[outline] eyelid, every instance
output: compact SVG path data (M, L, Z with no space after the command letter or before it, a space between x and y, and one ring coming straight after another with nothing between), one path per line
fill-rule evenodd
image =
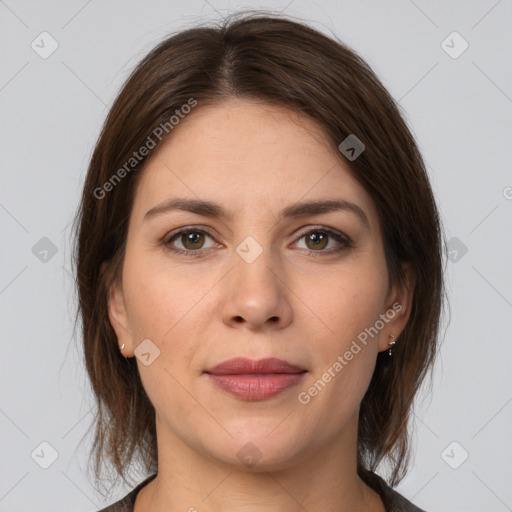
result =
M300 238L311 232L324 232L333 235L337 235L343 238L348 242L351 241L350 237L341 231L322 225L310 225L305 228L295 235L296 238Z
M210 229L202 226L189 225L191 226L186 226L182 227L170 232L165 235L162 241L165 245L169 245L171 240L175 238L184 233L197 232L205 234L209 236L215 240L216 237ZM194 252L194 250L189 250L185 252ZM196 251L203 250L205 249L199 249Z
M317 251L305 249L308 252L315 255L320 255L325 254L325 255L337 253L346 248L350 248L354 247L353 240L346 234L336 229L327 227L327 226L318 225L316 226L309 226L295 236L294 244L298 243L303 237L313 232L319 232L326 233L330 238L334 238L343 247L340 247L328 250L321 250Z

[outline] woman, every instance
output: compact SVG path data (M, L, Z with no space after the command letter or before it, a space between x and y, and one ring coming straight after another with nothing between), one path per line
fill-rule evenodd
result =
M128 79L110 111L92 157L77 218L76 265L86 364L98 406L93 450L97 481L106 462L124 479L131 460L141 460L149 476L121 500L103 511L167 512L171 510L227 511L420 511L392 488L404 477L409 464L408 419L415 394L434 363L443 297L442 234L437 210L421 155L396 105L367 64L349 47L289 18L255 15L230 18L219 27L196 27L168 38L146 56ZM381 461L391 466L389 484L374 471Z

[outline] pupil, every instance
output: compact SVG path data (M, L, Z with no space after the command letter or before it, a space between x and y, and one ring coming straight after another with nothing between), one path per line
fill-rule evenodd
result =
M185 245L186 247L190 245L195 245L199 243L202 235L199 233L191 233L184 235L185 237Z
M327 239L326 235L322 233L311 233L308 238L310 242L314 245L314 248L324 248L326 244L325 243Z

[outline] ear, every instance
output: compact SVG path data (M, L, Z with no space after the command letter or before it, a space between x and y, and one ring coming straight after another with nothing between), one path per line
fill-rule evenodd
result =
M390 350L389 340L397 341L400 335L403 331L409 319L411 313L415 283L415 274L410 264L403 262L402 267L404 278L404 283L391 286L386 299L385 311L381 317L384 321L384 326L379 334L379 351Z
M134 357L134 348L132 337L129 330L128 317L121 283L116 280L111 286L108 293L108 314L110 322L116 334L120 350L124 343L124 347L121 352L124 357Z

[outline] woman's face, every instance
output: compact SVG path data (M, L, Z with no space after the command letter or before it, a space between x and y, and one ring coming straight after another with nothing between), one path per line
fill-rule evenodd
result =
M156 412L159 447L192 449L195 453L236 466L282 469L336 444L355 449L359 405L369 385L379 351L388 349L389 335L399 336L408 318L411 298L405 290L388 286L388 277L377 211L369 195L349 173L342 157L330 149L320 128L314 122L288 110L240 100L234 100L214 106L197 108L175 128L171 136L154 154L141 174L130 218L121 286L113 288L109 303L109 316L125 356L136 356L141 379ZM235 357L254 361L274 357L291 365L248 366L233 364L215 373L214 367ZM336 210L318 206L325 201L341 202Z

